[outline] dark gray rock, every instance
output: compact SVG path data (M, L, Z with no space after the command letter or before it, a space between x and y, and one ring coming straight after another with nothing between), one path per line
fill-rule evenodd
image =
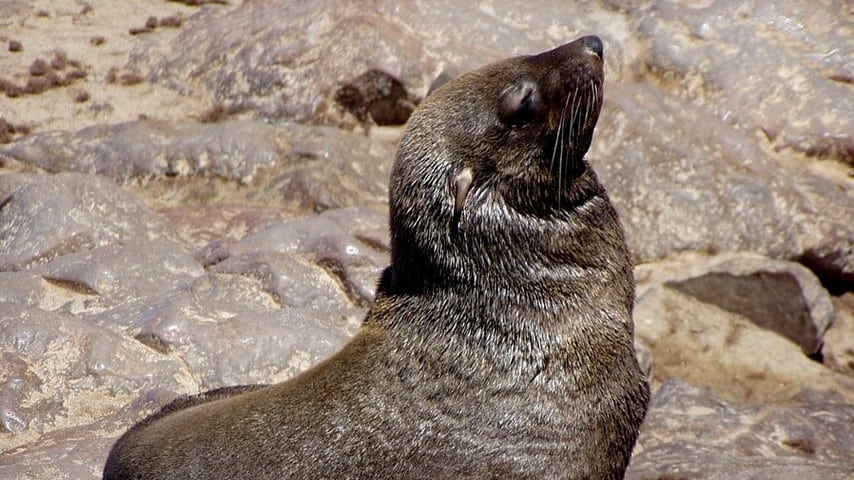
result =
M162 217L154 213L136 197L124 191L109 180L95 176L72 173L61 173L56 175L39 177L35 180L29 177L23 177L23 186L13 191L0 202L0 261L0 271L18 270L65 255L132 238L168 238L166 226Z
M800 480L808 479L848 480L854 472L854 452L850 447L854 442L854 405L843 403L821 403L742 406L730 404L705 390L682 382L674 381L663 384L654 395L626 476L626 480L659 479L706 479L710 480L753 479Z
M759 326L780 333L799 345L805 354L816 354L822 347L824 334L833 322L834 312L830 297L818 280L808 269L796 263L769 259L754 255L738 254L729 256L714 257L709 261L692 265L682 278L674 278L665 282L667 286L705 302L746 317Z

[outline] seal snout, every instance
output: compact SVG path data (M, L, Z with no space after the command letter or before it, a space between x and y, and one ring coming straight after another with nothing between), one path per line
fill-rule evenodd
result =
M604 49L602 40L597 36L593 35L589 35L584 37L579 40L584 45L601 59L603 58L603 53Z

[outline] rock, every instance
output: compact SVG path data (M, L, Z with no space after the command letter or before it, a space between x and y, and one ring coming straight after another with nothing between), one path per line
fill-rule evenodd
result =
M641 371L644 375L647 381L650 382L653 376L653 359L651 349L644 341L637 337L634 340L634 345L636 353L636 357Z
M850 162L854 161L854 140L847 128L847 119L854 110L854 101L846 93L853 74L842 53L852 48L840 4L814 6L801 2L733 2L721 0L690 6L665 2L544 2L532 10L529 4L513 0L502 1L488 8L439 0L432 2L377 2L371 10L338 2L244 4L226 16L213 11L195 16L191 26L173 40L168 51L145 44L134 52L133 66L150 69L149 79L186 92L188 79L197 77L214 98L269 119L337 123L341 119L332 111L332 97L338 83L371 69L382 69L423 93L446 61L464 71L504 56L539 51L590 31L604 36L608 47L608 65L624 83L635 78L658 84L698 105L711 104L715 116L748 132L761 131L778 149L789 148L812 155L828 156ZM248 25L252 27L253 36L240 35ZM466 25L459 30L447 25ZM739 21L730 21L734 11Z
M72 171L99 174L123 183L133 178L199 175L217 176L245 183L251 181L260 169L272 167L284 155L286 142L275 127L250 121L233 121L211 124L186 123L178 124L153 121L135 121L113 125L96 125L73 132L57 131L31 135L0 149L1 154L52 172Z
M824 362L829 368L854 378L854 293L850 292L838 298L832 298L836 314L834 324L825 332L822 354Z
M181 392L194 384L187 373L177 361L157 355L137 342L70 315L54 313L21 304L0 302L0 352L4 360L0 365L3 382L0 392L0 415L3 427L0 431L0 450L7 450L55 430L91 423L116 411L142 391L155 385Z
M168 219L170 224L176 226L175 233L179 236L181 243L194 252L194 256L205 266L215 263L208 260L204 251L215 248L211 243L223 244L238 241L245 236L277 224L294 215L274 205L266 206L227 203L203 204L193 204L183 203L177 205L164 207L158 211Z
M353 303L365 307L371 302L381 272L390 261L386 250L376 251L377 247L388 249L386 217L378 212L367 209L340 209L326 211L320 216L291 220L246 237L229 248L229 256L267 251L285 254L309 254L315 263L322 266L338 281Z
M43 176L32 173L20 173L16 172L5 175L0 175L0 199L6 200L11 193L34 181L43 180ZM3 167L2 161L3 159L2 155L0 155L0 168ZM4 207L6 203L0 202L0 210Z
M335 105L334 96L340 85L368 70L381 70L401 80L408 91L424 94L444 62L450 62L465 70L514 54L531 53L561 44L580 34L594 31L612 38L625 38L626 16L603 8L587 8L587 3L554 1L538 4L541 15L522 15L513 12L530 11L530 4L518 1L502 1L490 8L443 0L431 2L375 2L369 10L361 5L324 0L305 4L286 2L245 3L228 15L201 11L165 50L143 43L133 51L131 66L149 72L148 79L184 93L196 84L218 102L229 104L233 109L250 111L260 119L352 126L342 115L344 111ZM449 25L465 25L465 28L448 28ZM245 34L247 28L254 32L250 37Z
M276 204L297 211L320 211L327 208L358 205L381 205L385 203L388 177L396 140L370 139L362 135L325 127L315 127L293 124L273 125L247 120L234 120L211 124L187 123L180 124L146 121L88 127L74 132L49 132L30 135L0 148L0 156L53 172L73 171L103 175L121 183L141 183L149 195L169 199L173 203L248 202L265 205ZM254 183L252 190L233 185L234 181L243 184ZM151 184L150 179L162 180Z
M188 77L197 78L217 102L225 103L237 110L247 110L262 118L308 123L324 117L338 118L332 99L338 83L370 68L380 68L400 78L420 76L426 56L421 45L408 35L394 19L376 13L374 8L366 10L361 5L336 2L315 2L300 5L282 2L244 4L226 16L202 12L172 42L169 51L153 51L142 46L132 53L132 65L150 70L149 79L186 93ZM245 31L247 27L252 29L251 42ZM359 58L370 50L368 57Z
M750 254L726 254L715 256L704 262L694 261L689 265L673 268L678 273L664 282L667 287L746 318L759 326L776 332L787 337L800 346L806 355L816 354L822 347L824 334L833 322L834 312L830 297L818 280L808 269L796 263L776 260Z
M848 180L840 184L817 175L794 174L780 166L750 138L733 127L720 122L709 113L652 85L608 85L598 132L599 141L594 140L590 156L626 226L628 242L637 262L648 262L681 251L749 251L779 259L798 260L815 251L826 275L835 278L854 278L854 229L845 212L854 207Z
M659 381L678 379L712 390L715 394L736 402L778 402L788 399L808 385L819 391L837 392L850 401L854 400L854 378L835 373L807 357L795 343L774 332L759 327L744 315L759 315L761 305L773 304L773 299L759 298L752 304L748 295L767 293L763 286L767 276L757 274L733 280L728 287L721 288L727 278L715 275L706 276L706 272L714 272L717 264L745 262L743 257L727 257L725 262L713 258L705 265L696 259L636 267L638 290L634 315L636 335L650 346L654 363L654 380ZM707 292L703 298L716 304L698 300L694 293L705 283L727 297L717 298ZM793 280L783 277L774 281L791 288ZM692 280L691 268L704 273L696 280ZM777 295L792 294L782 289ZM689 285L690 293L684 293L685 285ZM738 298L746 293L748 298ZM753 270L747 264L746 271ZM740 286L745 290L734 290Z
M4 453L0 460L0 476L10 479L45 480L61 478L86 479L96 480L101 478L104 461L114 441L113 437L104 437L98 426L89 425L82 427L62 430L45 434L39 441L24 448L13 449Z
M30 269L29 273L36 275L55 287L68 290L72 293L87 296L87 308L104 308L145 299L156 298L190 282L204 273L203 269L189 253L175 243L160 239L150 241L145 239L134 238L62 256L47 263Z
M396 134L390 138L371 137L327 127L294 127L297 133L290 137L292 147L288 157L288 164L281 169L270 172L269 179L264 181L255 195L258 199L271 199L291 211L318 213L328 209L344 207L367 206L384 210L387 199L388 180L396 146Z
M258 280L241 275L211 273L196 280L187 288L178 290L157 300L123 305L97 315L91 320L97 324L133 337L154 351L167 355L177 355L198 380L203 389L254 383L268 383L289 378L336 351L350 337L361 322L364 311L350 308L324 309L293 307L282 309L271 295L263 290Z
M359 114L372 115L370 101L388 87L391 98L416 103L432 83L500 58L543 51L585 34L599 34L606 44L605 104L589 156L621 215L638 268L636 323L638 359L659 389L627 478L847 478L854 397L854 242L851 143L851 30L843 2L601 0L590 2L498 0L475 3L419 0L358 2L233 2L203 6L173 5L181 26L130 37L126 32L159 12L138 2L102 2L73 14L58 0L42 0L47 18L25 1L0 2L0 15L27 49L2 60L5 85L20 85L34 59L54 57L51 48L68 48L68 58L84 58L86 103L74 102L75 92L63 88L4 100L4 120L15 128L0 152L0 478L99 478L107 449L127 427L178 396L226 385L283 381L332 353L360 324L388 258L387 181L401 127L360 126ZM354 85L363 102L354 114L335 104L335 93ZM829 328L828 296L810 275L791 261L813 270L832 294L836 320ZM383 70L400 84L363 76ZM403 110L379 110L396 122ZM137 18L124 26L114 18Z
M101 478L103 465L109 451L115 439L119 435L131 424L175 398L174 392L156 388L147 391L141 396L116 412L105 417L94 423L80 426L61 429L47 433L34 442L27 445L7 450L0 457L0 477L9 479L48 480L63 478L96 480Z
M649 54L641 60L647 82L660 84L696 105L708 106L721 121L748 133L763 132L762 142L771 144L776 150L791 149L813 156L829 157L854 165L854 135L850 121L854 106L851 84L854 73L848 54L854 47L848 7L843 3L780 2L715 0L698 6L664 1L628 7L628 14L637 17L636 34L650 45Z
M404 125L416 107L417 99L411 97L399 79L380 70L372 69L341 84L334 94L334 98L337 103L355 116L357 120L365 124L370 120L378 125Z
M808 237L805 241L806 247L797 260L815 272L829 291L836 295L854 290L854 236L836 216L850 214L854 196L854 190L850 182L846 185L833 185L810 176L802 177L802 182L813 180L823 185L807 184L805 190L809 192L811 197L818 200L815 206L823 213L816 221L816 228L810 228Z
M654 395L626 475L626 480L659 479L686 479L701 478L710 480L770 478L781 480L826 479L848 480L854 468L854 454L850 447L854 442L854 405L843 403L782 404L741 406L731 404L706 390L676 381L668 381Z
M61 173L53 176L43 176L36 179L24 177L22 186L5 197L0 203L0 224L5 225L0 234L0 271L18 270L51 260L59 256L87 250L132 238L169 238L163 218L155 214L138 199L104 178L74 173Z
M261 282L263 290L271 294L277 303L284 308L295 307L306 307L316 309L338 309L350 307L346 294L324 269L295 255L285 255L272 252L258 252L231 256L213 266L211 271L226 274L238 274L252 277Z
M71 290L60 284L51 284L42 278L27 271L21 272L0 272L0 285L4 285L0 290L0 302L16 303L36 307L43 310L52 311L62 308L83 310L83 302L92 298L90 293Z

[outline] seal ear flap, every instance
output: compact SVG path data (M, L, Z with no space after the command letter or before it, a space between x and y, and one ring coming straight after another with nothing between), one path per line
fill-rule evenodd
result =
M542 109L542 101L537 84L529 80L521 80L506 88L499 96L497 113L500 120L507 125L518 126L527 124L534 120L536 113Z
M459 220L461 211L471 186L473 179L473 173L471 167L465 167L458 171L454 178L453 188L455 200L454 215L454 225L456 226Z

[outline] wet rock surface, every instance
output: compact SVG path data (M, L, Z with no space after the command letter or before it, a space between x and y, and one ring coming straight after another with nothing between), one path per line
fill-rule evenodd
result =
M678 381L671 381L661 386L653 397L632 461L625 478L629 480L674 478L687 479L700 478L714 480L760 478L788 480L815 478L845 480L853 472L849 446L854 440L854 433L850 426L854 419L854 406L832 397L813 396L808 403L798 398L785 403L765 405L736 405L723 400L709 391Z
M849 478L854 466L854 335L854 184L852 180L852 21L845 2L619 1L462 4L440 0L357 2L116 2L88 7L46 0L35 7L24 2L0 2L0 41L22 47L0 58L2 85L26 85L36 59L73 59L78 65L45 64L53 70L85 72L72 83L20 96L0 91L0 125L8 125L0 145L0 478L97 478L111 443L131 424L178 396L223 386L284 381L333 353L358 328L388 256L387 181L401 127L378 126L398 123L436 81L506 56L542 51L588 33L600 34L606 46L605 104L589 156L619 210L637 266L636 331L641 358L656 393L626 478ZM54 32L75 31L83 44L62 43Z
M854 98L850 94L853 77L850 56L854 43L850 6L842 2L831 2L820 5L795 2L742 2L719 0L698 5L658 2L645 6L628 8L628 14L637 17L637 34L651 43L644 65L650 75L693 103L710 105L713 113L727 123L747 132L759 131L770 140L775 150L790 149L813 156L828 156L852 164L854 160L854 134L851 130L849 116L854 106Z
M630 247L638 261L656 260L678 251L751 251L775 258L795 260L812 255L821 274L850 285L854 277L853 227L849 219L851 211L837 206L852 204L850 178L830 177L808 171L820 165L800 165L797 170L787 161L776 161L763 145L734 127L717 120L712 113L692 106L686 101L650 84L613 85L606 97L603 116L590 155L625 222Z

